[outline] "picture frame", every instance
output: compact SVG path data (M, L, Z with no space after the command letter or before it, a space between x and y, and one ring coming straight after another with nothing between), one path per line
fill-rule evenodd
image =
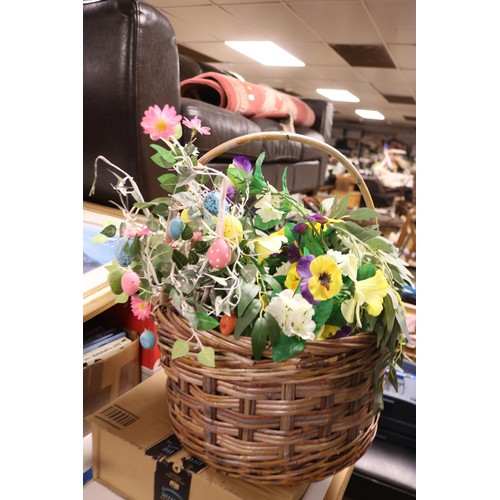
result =
M112 246L103 244L92 243L91 239L100 232L109 223L119 224L124 221L123 215L119 209L83 201L83 322L87 321L115 304L116 295L111 291L107 280L108 272L106 267L114 258L114 250Z

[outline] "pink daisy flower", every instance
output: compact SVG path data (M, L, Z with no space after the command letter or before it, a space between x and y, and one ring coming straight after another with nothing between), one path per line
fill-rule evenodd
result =
M157 140L161 138L168 140L174 133L174 128L181 120L183 116L176 114L175 108L168 105L165 105L162 110L157 104L149 107L145 112L141 124L145 134L149 134L152 140Z
M141 227L143 228L129 227L124 227L122 233L122 237L133 239L136 235L140 237L144 236L149 234L150 232L149 228L146 226Z
M151 312L151 308L150 303L136 296L131 296L131 308L134 315L136 317L140 320L147 320Z
M183 119L182 124L191 129L194 131L196 131L202 135L210 135L210 127L203 126L202 128L201 124L201 120L197 117L199 116L195 116L191 121L186 118Z

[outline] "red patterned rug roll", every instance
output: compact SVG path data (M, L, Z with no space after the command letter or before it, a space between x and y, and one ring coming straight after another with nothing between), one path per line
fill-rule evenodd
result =
M278 116L292 116L295 126L310 127L314 124L315 118L314 112L308 105L298 98L276 90L266 84L255 84L215 72L207 72L186 80L180 83L181 96L191 98L198 99L241 114L248 117L265 117L274 118Z

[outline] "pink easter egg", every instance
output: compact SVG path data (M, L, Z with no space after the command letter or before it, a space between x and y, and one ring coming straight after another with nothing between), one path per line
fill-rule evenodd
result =
M208 263L215 268L219 269L223 269L230 263L232 255L230 245L222 238L218 238L209 248L207 254Z
M139 290L140 284L140 278L137 273L131 270L127 270L122 276L121 281L122 290L126 295L131 296L135 294Z
M191 243L193 244L197 241L199 241L201 240L203 236L201 232L199 231L194 231L193 235L191 239Z

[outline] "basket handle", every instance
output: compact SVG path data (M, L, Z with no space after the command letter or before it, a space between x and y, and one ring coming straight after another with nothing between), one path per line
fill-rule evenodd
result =
M355 180L356 184L359 188L367 207L373 209L375 208L372 198L364 180L361 175L352 163L340 152L331 146L318 140L300 134L275 131L268 131L246 134L229 140L215 147L206 153L199 159L199 163L205 165L213 159L221 154L238 146L252 142L262 140L262 141L271 140L293 141L305 144L320 150L339 161Z

